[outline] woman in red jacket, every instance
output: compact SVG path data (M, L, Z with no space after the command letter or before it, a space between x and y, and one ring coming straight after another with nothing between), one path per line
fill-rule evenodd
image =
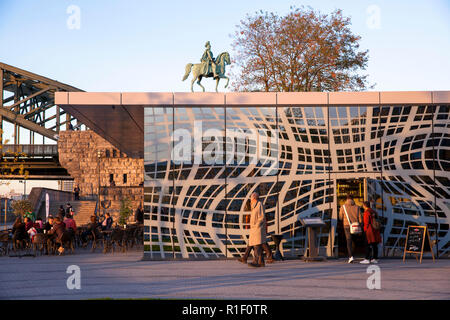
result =
M373 228L371 223L376 216L376 212L370 208L370 204L367 200L363 204L364 211L364 215L363 219L364 223L364 230L366 237L367 244L366 245L366 257L360 264L378 263L378 244L381 243L381 238L380 231Z

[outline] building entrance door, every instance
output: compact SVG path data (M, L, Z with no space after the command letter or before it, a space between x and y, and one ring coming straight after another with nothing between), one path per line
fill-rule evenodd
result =
M358 205L361 209L361 215L362 213L362 205L364 200L365 190L365 178L361 179L337 179L337 207L338 219L337 223L338 251L338 258L348 257L346 240L343 225L343 221L339 217L339 213L342 205L345 204L346 198L349 194L353 196L356 205ZM352 251L355 258L360 258L364 257L365 251L365 243L364 236L360 235L355 237ZM344 215L343 219L346 219Z

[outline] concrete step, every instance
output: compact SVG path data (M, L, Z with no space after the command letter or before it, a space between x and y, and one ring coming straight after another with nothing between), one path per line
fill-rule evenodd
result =
M90 222L90 216L95 213L96 202L94 199L89 201L70 201L74 212L74 219L78 225L82 225L86 224ZM67 202L53 202L50 206L50 213L55 216L56 216L58 212L61 205L66 209Z

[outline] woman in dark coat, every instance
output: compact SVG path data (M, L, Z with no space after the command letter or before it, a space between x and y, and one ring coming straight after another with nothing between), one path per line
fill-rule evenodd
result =
M363 220L364 222L364 230L367 242L366 247L366 255L365 259L360 263L364 264L373 263L378 263L378 244L381 243L381 238L380 231L373 228L372 223L376 216L376 212L370 208L370 203L367 201L363 202L364 214Z

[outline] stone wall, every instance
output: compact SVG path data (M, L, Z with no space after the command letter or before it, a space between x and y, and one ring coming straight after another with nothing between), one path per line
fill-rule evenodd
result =
M101 187L100 196L100 210L99 215L104 215L105 212L110 212L115 222L118 219L121 205L121 200L127 198L131 200L132 207L133 211L133 215L129 219L130 222L134 221L134 211L138 206L143 204L143 187L120 187Z
M59 134L58 146L59 158L60 163L74 179L74 185L78 185L80 189L80 196L96 198L99 192L99 181L100 183L100 199L105 205L110 201L112 202L106 211L113 213L113 218L118 215L120 204L120 200L126 197L132 201L133 211L138 205L143 203L144 164L142 159L131 158L112 145L107 141L91 130L85 131L61 131ZM115 184L110 183L111 174ZM97 155L100 150L100 157ZM104 213L104 208L100 213ZM123 178L126 174L126 180Z
M38 211L40 206L43 205L39 202L45 201L45 194L48 193L50 201L65 202L69 202L74 200L74 193L68 192L46 188L38 187L33 187L27 197L27 200L30 201L32 207L34 211Z
M46 195L47 193L49 197L50 203L57 202L63 202L65 203L74 201L74 193L64 191L51 189L47 188L33 187L27 199L31 203L33 210L36 214L36 217L41 217L39 218L45 219L46 213L46 208L45 203ZM57 212L51 212L51 214L55 214Z

